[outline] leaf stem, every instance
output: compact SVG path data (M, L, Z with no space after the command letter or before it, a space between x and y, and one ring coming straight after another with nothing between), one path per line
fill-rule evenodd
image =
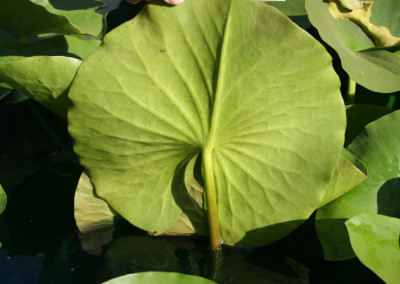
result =
M208 219L209 231L209 235L211 247L213 251L220 250L221 248L221 241L219 229L217 209L216 195L214 177L212 158L212 150L207 147L203 151L202 155L203 163L203 168L205 184L205 191L207 211Z
M391 96L390 94L386 107L392 109L394 106L394 104L396 100L396 95L392 94Z
M354 104L355 100L356 88L356 82L349 77L348 86L347 100L347 104Z

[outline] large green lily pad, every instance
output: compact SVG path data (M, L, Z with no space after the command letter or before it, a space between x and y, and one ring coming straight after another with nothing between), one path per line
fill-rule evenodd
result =
M218 222L222 241L229 244L262 245L279 239L295 228L319 206L331 177L338 163L344 139L345 111L339 89L339 81L331 66L331 58L320 44L273 7L251 0L187 0L181 5L169 7L160 2L148 5L135 19L124 24L106 35L103 45L89 56L80 67L69 93L73 105L68 115L70 132L75 141L75 150L88 173L98 195L103 198L119 213L134 225L158 235L173 227L185 206L187 193L184 175L189 161L200 155L204 174L208 176L209 185L205 189L205 195L217 202L218 216L210 214L208 221ZM215 197L212 188L211 183L215 183Z
M316 217L317 230L325 253L325 258L331 260L336 260L347 259L355 256L350 244L348 234L344 222L348 219L358 214L366 212L377 213L393 217L400 218L400 193L398 187L400 172L400 137L395 129L400 128L400 111L395 111L367 125L357 138L349 145L348 149L356 156L365 163L368 169L368 178L359 185L344 195L318 210Z
M400 232L400 219L371 213L362 213L345 222L349 233L351 244L357 256L362 263L378 275L385 283L392 284L398 283L400 278L400 246L399 242Z

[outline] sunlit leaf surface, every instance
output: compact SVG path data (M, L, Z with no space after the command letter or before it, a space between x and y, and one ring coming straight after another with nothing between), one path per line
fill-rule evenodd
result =
M320 206L323 206L344 194L359 184L367 178L367 170L365 166L354 156L350 152L345 149L343 149L338 165L331 179L330 183L322 200Z
M398 0L380 0L378 1L374 1L374 5L372 6L371 15L371 22L378 26L383 26L389 29L392 35L400 38L400 13L399 4Z
M135 283L139 284L143 283L144 284L205 284L211 284L216 282L201 277L170 272L143 272L141 273L131 274L123 276L104 282L104 284L135 284Z
M367 125L357 138L349 145L348 149L366 165L368 169L368 178L363 182L349 192L318 210L316 217L317 231L325 252L325 258L332 260L339 260L354 257L354 253L351 248L346 228L344 222L348 219L358 214L365 212L377 213L393 217L400 218L400 193L399 189L400 177L400 137L395 129L400 128L400 111L396 111L381 118Z
M378 275L385 283L392 284L398 283L400 276L400 245L399 241L400 231L400 219L371 213L362 213L345 222L349 233L351 244L357 256L362 263Z
M263 3L249 0L188 0L178 6L170 7L160 2L148 5L135 19L122 25L108 34L102 45L84 61L72 85L69 95L73 103L69 116L69 130L75 141L75 151L86 168L98 194L131 223L156 235L167 231L178 220L187 199L187 192L184 177L188 162L207 149L212 153L213 167L205 169L214 173L220 230L223 242L230 244L261 245L277 240L295 228L317 208L338 162L343 144L345 119L344 107L339 90L339 81L331 66L331 59L320 44L275 9Z
M96 195L92 185L88 177L84 172L80 178L78 184L75 194L74 209L74 215L77 226L81 233L85 233L110 226L114 224L114 218L116 214L114 212L107 203Z
M346 9L338 7L337 2L332 0L328 1L318 0L306 0L306 8L311 23L317 28L321 38L333 48L334 48L340 57L343 69L348 73L351 78L359 84L373 91L377 92L388 93L400 90L400 58L389 51L373 49L377 46L382 46L393 45L399 42L400 38L396 39L391 38L389 33L374 26L369 23L368 12L367 8L370 4L366 8L354 10L350 13ZM359 26L360 21L365 25Z
M21 58L5 63L0 64L0 80L8 84L21 92L29 95L54 112L62 118L66 119L67 111L70 103L67 96L67 92L74 77L77 69L81 65L81 60L70 57L56 56L33 56L31 57ZM11 56L6 57L11 59Z

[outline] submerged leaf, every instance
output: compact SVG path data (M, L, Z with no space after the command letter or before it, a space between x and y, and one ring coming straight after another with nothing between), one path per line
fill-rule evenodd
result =
M99 196L103 198L129 222L156 235L167 231L177 220L185 206L187 192L184 177L188 170L188 162L198 155L203 159L207 156L213 165L202 163L203 173L211 173L215 177L216 197L206 189L205 195L217 199L219 227L223 242L230 244L263 245L285 236L308 217L318 207L339 159L343 143L345 122L344 107L339 90L339 81L331 66L331 59L321 45L282 14L265 4L249 0L188 0L177 6L169 7L161 3L150 4L134 19L118 27L106 36L102 45L84 61L72 85L69 95L74 104L69 113L69 130L76 143L74 148L86 168ZM218 216L209 216L209 220L216 221Z
M317 231L325 253L325 258L329 260L339 260L354 257L354 253L351 248L346 228L344 222L348 219L358 214L365 212L377 213L393 217L400 218L400 192L399 188L400 176L400 137L395 129L400 129L400 111L396 111L368 124L358 137L352 142L348 148L352 153L365 163L368 169L368 178L359 185L344 195L323 207L317 211L316 219Z
M385 283L392 284L398 283L400 276L400 246L399 242L400 230L400 219L371 213L362 213L346 221L346 226L349 232L351 244L357 256L362 263L378 275Z

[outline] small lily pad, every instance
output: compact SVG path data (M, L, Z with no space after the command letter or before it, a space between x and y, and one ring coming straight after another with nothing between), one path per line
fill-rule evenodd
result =
M362 263L378 275L385 283L392 284L398 283L400 278L400 247L399 243L400 231L400 219L371 213L362 213L346 221L346 226L349 233L351 244L357 256Z
M321 208L317 210L316 221L317 231L325 253L325 258L329 260L339 260L351 258L355 256L350 243L346 227L344 222L348 219L365 212L376 213L399 218L400 216L400 193L399 188L400 178L400 137L395 129L400 129L400 111L395 111L367 125L357 138L348 146L348 150L360 159L368 167L368 178L349 192Z
M131 274L119 277L108 281L102 284L211 284L216 282L201 277L183 274L170 272L143 272L141 273Z

